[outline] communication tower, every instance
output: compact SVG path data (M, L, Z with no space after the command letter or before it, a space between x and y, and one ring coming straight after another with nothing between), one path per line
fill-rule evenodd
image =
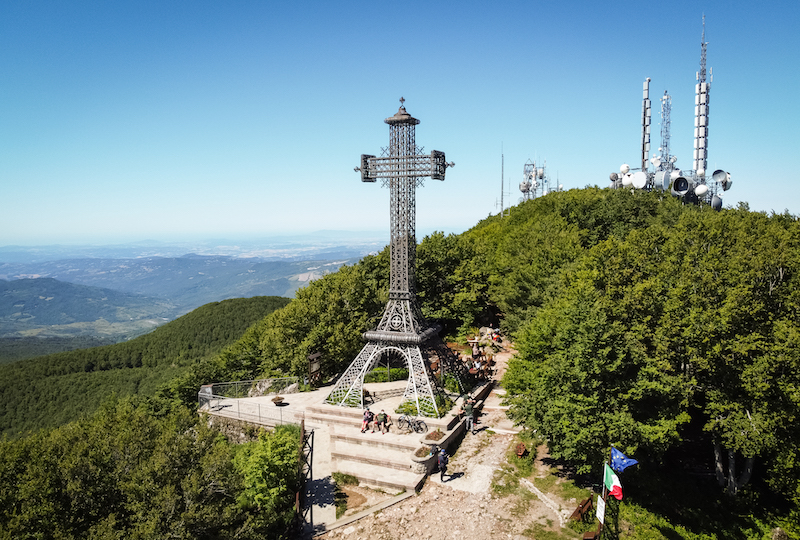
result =
M643 85L642 125L641 166L641 171L646 171L647 167L648 157L650 149L650 134L651 112L651 102L649 98L649 84L651 79L647 78Z
M732 185L730 174L723 170L716 170L711 176L711 181L707 183L706 174L708 151L708 125L710 88L713 77L711 68L706 74L706 56L708 44L705 40L705 19L703 15L703 28L701 38L701 50L700 69L696 74L696 86L694 132L693 170L683 171L677 168L677 158L670 154L671 97L666 91L661 99L661 142L660 153L653 156L650 161L654 168L654 172L649 172L647 156L650 146L650 123L651 119L649 93L650 78L646 79L643 89L641 154L642 165L639 171L624 163L620 168L620 173L610 173L611 188L630 187L641 189L658 189L663 191L670 190L673 195L686 201L695 203L704 202L719 210L722 206L721 191L727 191Z
M525 201L535 197L535 193L538 186L535 162L533 162L529 159L525 164L523 168L523 181L520 183L519 188L523 195L522 200Z
M664 94L661 99L661 146L659 149L660 154L653 163L657 170L668 171L672 170L677 159L676 157L670 154L670 148L671 110L672 98L665 89Z
M546 159L541 166L537 168L536 163L529 159L523 167L523 180L520 184L519 188L523 195L522 201L539 197L554 191L562 191L564 186L557 183L552 184L551 179L547 172Z
M705 18L703 14L703 27L701 41L701 50L700 69L696 74L696 86L695 109L693 163L696 179L700 181L704 181L707 165L709 100L710 88L714 76L709 68L708 81L706 75L706 53L708 44L705 40Z

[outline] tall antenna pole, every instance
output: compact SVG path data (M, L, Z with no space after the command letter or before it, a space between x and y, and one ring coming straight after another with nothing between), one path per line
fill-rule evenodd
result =
M698 178L703 179L707 168L708 132L708 124L710 84L714 78L709 69L709 80L706 79L706 53L708 44L705 40L705 18L703 14L703 27L701 41L701 50L700 69L696 75L697 82L696 86L694 142L693 156L695 173Z
M504 157L502 145L501 146L501 210L500 214L502 218L504 215L504 201L503 197L504 193Z
M647 169L647 164L650 147L650 134L651 112L651 102L649 98L649 84L652 79L648 78L644 81L643 90L642 128L641 155L641 169L644 173Z

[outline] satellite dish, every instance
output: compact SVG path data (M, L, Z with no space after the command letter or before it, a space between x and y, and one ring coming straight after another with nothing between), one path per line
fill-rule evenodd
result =
M675 156L671 156L670 158L670 162L672 163L676 163L677 159L677 157Z
M699 197L703 197L708 191L708 186L704 184L700 184L696 186L694 190L695 194Z
M629 173L625 173L622 179L622 185L626 187L631 186L632 182L632 177L633 175Z
M674 182L677 178L681 176L681 171L678 169L674 169L670 174L670 180Z
M630 170L630 168L628 164L623 164L620 168L620 172L623 174L627 174Z
M704 177L705 175L705 170L701 168L697 170L696 173L698 177Z
M544 177L544 168L539 168L538 171L538 175L539 179L543 179Z
M617 173L612 172L609 176L610 180L613 182L617 181L618 179L619 178Z
M563 191L563 184L559 184L558 189L558 191Z
M670 176L669 172L665 171L657 171L654 176L654 186L658 189L664 191L668 190L670 183Z
M526 182L521 182L519 186L520 191L524 193L527 193L530 187L530 185Z
M722 207L722 200L718 195L714 195L711 201L711 205L713 209L719 211Z
M686 195L689 191L691 187L689 180L683 176L679 176L674 180L672 188L672 194L676 196L682 197Z
M661 164L662 163L660 157L659 159L658 157L653 159L653 163L655 167L659 167Z
M632 175L632 180L631 182L634 187L638 189L643 189L647 184L647 174L643 171L638 171Z
M732 183L730 178L730 174L722 170L717 170L712 174L712 179L723 188L724 192L730 189Z

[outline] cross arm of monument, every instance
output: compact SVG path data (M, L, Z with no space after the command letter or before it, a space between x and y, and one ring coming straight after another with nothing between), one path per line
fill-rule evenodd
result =
M455 162L446 162L444 152L433 150L430 155L413 155L378 157L365 154L361 156L361 166L353 169L357 172L361 171L361 178L363 182L374 182L379 178L416 177L414 178L429 177L435 180L444 180L447 167L455 167Z

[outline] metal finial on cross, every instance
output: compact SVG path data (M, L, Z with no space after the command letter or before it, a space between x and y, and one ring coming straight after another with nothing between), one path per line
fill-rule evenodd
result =
M400 100L399 100L401 103L401 107L405 106L404 105L405 99L401 96Z

